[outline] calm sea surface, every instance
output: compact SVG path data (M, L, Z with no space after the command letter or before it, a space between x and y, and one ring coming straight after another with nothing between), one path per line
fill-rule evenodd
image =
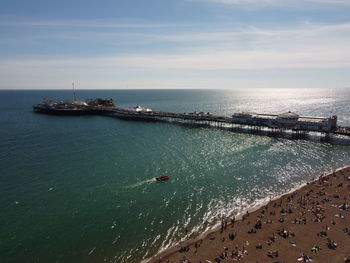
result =
M260 202L271 195L277 195L293 188L328 170L350 163L350 140L333 140L329 143L319 143L316 138L295 140L231 132L212 128L189 127L173 123L127 121L101 116L65 117L34 114L31 107L46 97L63 100L71 98L71 91L0 91L0 262L62 262L66 263L87 262L138 262L180 241L185 237L185 228L191 236L214 225L221 216L239 212L243 208ZM212 90L78 91L78 97L82 100L95 97L112 98L122 107L140 105L158 110L181 112L203 111L228 116L235 112L248 111L268 113L280 113L292 110L302 115L319 116L338 115L339 125L350 125L350 90L290 89L251 89L245 90L216 91ZM153 177L168 175L172 178L166 182L155 182Z

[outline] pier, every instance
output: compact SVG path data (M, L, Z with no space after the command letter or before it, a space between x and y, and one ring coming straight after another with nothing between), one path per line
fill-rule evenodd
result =
M326 137L333 135L350 136L350 126L337 126L337 116L325 117L316 117L300 116L297 114L289 111L281 114L241 113L235 113L231 116L219 116L206 112L178 113L173 112L157 111L139 106L131 108L124 108L116 107L111 99L109 100L96 99L87 103L78 102L74 102L66 104L58 103L43 104L33 105L34 112L40 113L62 115L85 115L90 114L107 116L130 120L178 121L178 122L228 128L238 128L243 130L256 131L268 131L280 133L288 131L298 135L303 135L311 132L316 133L320 133Z
M238 128L257 131L264 130L275 132L279 132L290 131L297 134L305 134L311 132L321 133L326 136L330 136L332 134L339 135L350 136L350 127L341 126L337 126L337 116L333 116L328 118L316 117L303 117L291 112L289 112L277 115L269 114L243 113L235 113L230 117L213 115L207 112L179 113L147 110L140 107L129 109L113 107L113 108L100 107L99 110L102 115L132 120L159 120L170 121L174 120L192 124L194 123L217 127Z

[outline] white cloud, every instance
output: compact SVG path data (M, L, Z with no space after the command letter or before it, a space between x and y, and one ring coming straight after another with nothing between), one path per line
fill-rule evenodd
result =
M214 72L233 71L250 71L311 70L330 70L343 69L350 70L350 23L336 24L317 24L307 23L296 27L275 29L254 27L245 27L215 32L209 32L202 29L195 32L168 33L164 32L154 33L131 34L125 33L122 38L137 43L145 40L158 44L163 41L170 43L172 47L181 42L186 42L185 48L170 51L166 49L152 52L139 50L128 54L99 55L98 57L79 57L75 56L70 58L61 57L57 58L50 57L34 59L0 59L0 77L3 83L1 88L6 88L6 84L17 86L25 82L34 83L44 79L57 83L63 79L68 80L79 78L95 84L96 79L114 82L121 80L134 83L135 87L139 87L143 82L156 83L157 79L169 76L169 80L163 80L162 84L176 81L170 77L177 71L177 84L182 75L195 75L206 79L208 72ZM121 36L113 32L105 32L98 35L101 41L108 39L112 41L115 36L118 40ZM84 32L89 35L79 35L78 38L92 39L97 36L94 32Z
M261 6L271 6L284 7L282 6L291 7L297 7L301 5L316 4L338 5L345 5L350 6L350 1L348 0L190 0L188 1L197 2L209 2L221 4L238 5L242 5L246 6L250 5Z
M19 18L15 17L0 17L0 26L11 27L59 27L82 28L99 28L122 29L141 29L164 28L183 27L187 27L189 24L161 23L147 23L141 21L137 23L126 23L118 22L111 20L100 19L84 20L56 20L52 19L48 20L28 19Z
M234 69L299 68L327 68L350 67L350 23L330 25L308 24L303 26L284 30L280 29L266 29L251 27L234 31L191 33L165 34L146 34L134 35L134 41L140 41L145 38L156 42L162 41L177 42L197 42L192 48L188 46L183 50L178 50L175 54L166 51L158 52L140 52L127 55L116 55L107 57L91 58L55 59L29 60L1 60L0 65L1 69L6 71L7 68L23 68L38 69L67 67L79 67L83 68L92 67L107 69L120 68L152 70L163 69L221 70Z
M350 4L349 0L303 0L306 1L320 3L334 4L349 5L350 5Z

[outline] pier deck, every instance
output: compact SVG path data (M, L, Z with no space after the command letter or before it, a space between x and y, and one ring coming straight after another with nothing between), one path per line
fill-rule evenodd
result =
M93 100L95 101L66 103L48 103L33 105L34 112L47 114L70 115L85 115L90 114L101 115L133 120L152 120L175 121L186 123L195 123L205 125L229 128L236 128L252 130L263 130L277 132L290 131L297 134L305 134L311 132L321 133L326 136L333 135L350 136L350 127L337 126L337 116L333 116L328 118L316 117L303 117L290 111L285 113L279 114L241 113L234 113L231 117L214 115L207 112L179 113L160 111L156 111L138 106L133 108L122 108L114 106L112 99L107 100L99 99Z
M100 113L104 115L136 120L139 119L164 119L168 120L170 119L179 120L187 122L195 122L217 126L237 127L257 130L266 129L274 131L282 131L289 130L296 133L319 132L326 135L332 134L350 136L350 127L343 127L335 125L338 117L334 116L330 118L310 117L302 117L298 116L298 123L291 122L292 119L286 119L290 122L273 121L281 115L277 115L257 114L264 117L261 122L261 119L251 118L245 121L235 118L236 114L232 115L232 117L220 116L213 115L209 113L200 112L190 113L180 113L157 111L149 111L151 112L139 111L139 112L123 108L113 107L100 107L99 109Z

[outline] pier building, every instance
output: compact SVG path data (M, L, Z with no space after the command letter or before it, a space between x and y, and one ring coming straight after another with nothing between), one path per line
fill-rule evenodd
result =
M328 133L334 132L337 128L337 116L333 116L328 118L318 117L303 117L290 111L285 113L277 115L275 114L269 114L247 113L236 113L232 115L232 122L239 124L248 125L276 128L285 129L305 131L323 132Z
M142 107L139 105L135 106L137 107L128 108L127 110L131 111L132 112L145 112L147 113L152 112L152 109Z

